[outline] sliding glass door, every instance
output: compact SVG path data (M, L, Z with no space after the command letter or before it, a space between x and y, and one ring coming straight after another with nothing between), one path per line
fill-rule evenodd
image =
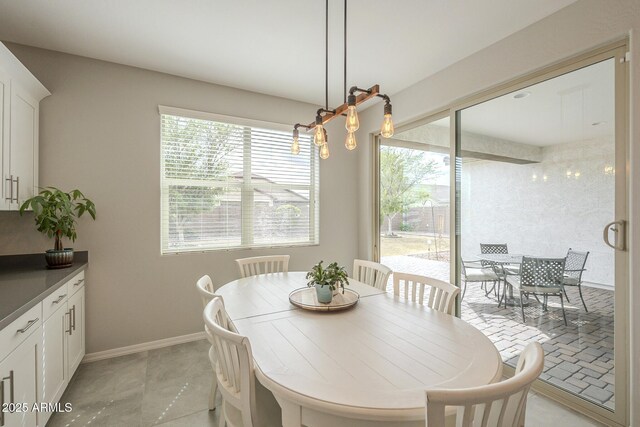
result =
M378 156L379 162L379 234L380 261L395 271L425 275L447 281L451 281L450 268L450 237L451 233L450 214L450 132L449 119L447 115L396 133L392 139L380 139Z
M540 378L543 388L605 418L621 422L626 409L625 312L627 289L624 240L626 213L626 140L619 125L624 104L619 86L624 84L620 49L579 65L570 71L543 76L534 84L526 85L456 111L457 199L459 226L457 236L459 285L466 291L460 307L461 317L482 331L494 342L507 366L515 368L519 354L528 342L539 341L545 350L545 368Z
M377 139L375 233L375 258L396 271L420 274L449 281L463 288L458 303L458 316L486 334L500 351L507 373L512 372L522 348L532 341L540 341L545 351L545 368L535 388L606 423L626 426L628 391L628 253L625 246L627 211L627 80L626 45L620 44L591 54L454 105L450 109L420 121L399 127L393 139Z

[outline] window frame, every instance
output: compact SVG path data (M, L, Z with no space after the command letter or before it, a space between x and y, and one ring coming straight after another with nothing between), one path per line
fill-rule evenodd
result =
M242 211L248 213L241 216L240 244L234 246L182 248L176 250L163 247L164 243L169 241L169 228L168 215L163 215L164 211L169 212L169 198L164 196L164 191L166 181L163 149L162 120L162 115L169 115L192 119L211 121L233 125L264 129L274 131L291 132L291 125L219 114L168 106L158 105L159 116L160 172L160 256L167 256L183 254L277 248L317 246L320 244L320 217L319 213L320 185L319 156L311 141L310 154L310 164L309 185L301 184L284 184L252 182L251 175L251 154L250 139L243 142L243 182L232 183L225 181L205 181L208 186L227 188L236 188L240 190ZM309 240L303 242L258 244L254 243L253 228L253 197L255 190L262 188L309 191ZM182 184L197 183L198 180L185 180L175 179Z

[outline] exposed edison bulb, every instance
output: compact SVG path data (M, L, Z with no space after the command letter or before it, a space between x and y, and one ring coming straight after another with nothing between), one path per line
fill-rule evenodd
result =
M326 159L328 158L330 153L329 152L328 145L326 142L321 146L320 151L320 158L322 159Z
M296 128L294 128L293 135L293 141L291 147L291 153L295 155L299 154L300 150L299 143L299 132L296 124Z
M357 147L357 143L354 132L348 132L345 142L345 146L348 150L352 150L356 148Z
M356 132L359 128L359 120L357 111L355 105L351 106L350 104L347 109L347 114L345 126L346 130L351 133Z
M391 114L386 114L385 113L383 122L381 128L381 135L385 138L389 138L393 136L394 132L394 126Z
M300 150L298 138L294 138L291 148L291 153L295 155L299 154L300 152Z
M314 133L314 144L319 147L320 147L325 144L326 141L325 136L324 129L322 125L316 125Z

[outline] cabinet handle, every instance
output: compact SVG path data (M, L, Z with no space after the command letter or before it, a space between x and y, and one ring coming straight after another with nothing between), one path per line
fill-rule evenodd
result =
M68 313L69 317L69 329L64 331L70 335L72 335L71 317L71 310L69 310L69 311L65 313L65 319Z
M24 328L20 329L17 330L18 333L24 333L34 325L35 323L39 321L39 318L35 318L37 319L30 320Z
M76 314L75 316L76 311L76 307L74 304L71 310L72 312L72 328L74 332L76 329Z
M80 279L72 286L77 286L84 282L84 279Z
M15 202L19 202L19 177L17 176L15 180L16 186L16 193Z
M9 376L2 378L2 384L4 385L4 380L9 380L10 394L10 403L13 404L15 403L14 394L14 372L15 371L11 370ZM4 400L4 396L2 396L2 400Z
M4 414L4 410L3 412L2 407L4 407L4 380L0 382L0 427L5 425Z
M9 178L4 178L6 179L4 180L9 182L9 197L5 197L5 200L7 200L11 203L13 200L13 174L12 176L11 174Z
M57 304L63 300L67 295L68 294L63 294L59 296L57 300L53 301L52 304Z

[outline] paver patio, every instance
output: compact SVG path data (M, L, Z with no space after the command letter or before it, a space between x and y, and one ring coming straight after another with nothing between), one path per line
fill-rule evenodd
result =
M583 286L583 293L589 312L584 311L576 288L566 288L570 302L565 304L568 326L564 325L559 299L550 297L548 311L544 312L540 303L532 298L525 309L526 323L523 323L519 306L498 308L496 298L492 293L488 298L480 283L470 283L462 304L462 319L473 325L486 334L496 346L507 364L514 366L522 349L531 341L540 341L545 351L545 366L541 379L580 396L585 399L612 409L615 403L614 390L614 360L613 356L614 318L614 291L591 287ZM393 270L429 276L449 281L449 263L411 256L391 256L382 258L381 262ZM387 289L392 293L392 281Z

